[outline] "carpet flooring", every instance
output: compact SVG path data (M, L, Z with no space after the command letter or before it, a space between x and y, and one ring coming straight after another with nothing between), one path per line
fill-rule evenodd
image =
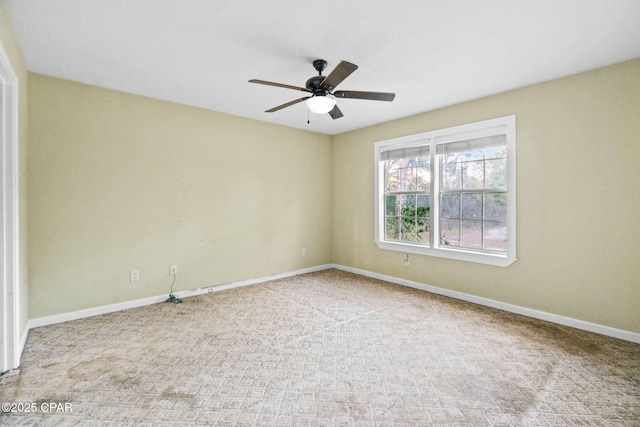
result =
M163 303L30 330L19 373L0 378L1 401L21 404L22 413L0 413L0 425L155 426L422 426L439 425L482 426L640 426L640 345L496 310L336 270L324 271L184 299L184 304Z

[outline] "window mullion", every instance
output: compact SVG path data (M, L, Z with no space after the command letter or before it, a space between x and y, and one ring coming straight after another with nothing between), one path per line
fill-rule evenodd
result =
M482 194L481 203L481 249L485 251L485 241L484 243L485 237L485 196L486 194L483 190Z
M487 187L486 151L487 150L483 150L482 169L482 177L483 175L482 188L483 186L481 201L481 228L480 226L481 238L480 247L484 252L485 248L485 197L486 193L485 190Z
M430 204L432 208L429 220L431 232L430 235L430 245L433 249L439 246L439 237L440 205L439 195L440 181L440 166L437 159L434 141L433 139L429 139L430 148L429 152L430 158Z

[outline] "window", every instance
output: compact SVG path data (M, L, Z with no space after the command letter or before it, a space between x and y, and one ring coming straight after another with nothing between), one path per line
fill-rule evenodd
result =
M516 260L515 254L515 115L375 143L376 203L376 242L380 248L503 266L507 266Z

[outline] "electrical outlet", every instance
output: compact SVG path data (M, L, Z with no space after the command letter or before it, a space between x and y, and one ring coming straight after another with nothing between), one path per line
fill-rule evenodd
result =
M301 253L302 256L306 256L307 254L307 250L306 248L302 248Z
M135 270L130 272L130 281L133 282L139 281L139 271L137 270Z
M404 264L406 265L410 265L410 259L409 254L404 254Z
M170 268L170 275L177 275L177 265L171 265Z

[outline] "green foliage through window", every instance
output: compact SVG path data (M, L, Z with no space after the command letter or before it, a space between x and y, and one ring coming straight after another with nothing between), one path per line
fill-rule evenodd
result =
M427 196L417 196L426 200L421 200L423 204L416 206L415 195L407 196L386 196L387 206L386 233L388 238L399 240L422 242L428 237L429 228L430 206L426 205L428 198Z

